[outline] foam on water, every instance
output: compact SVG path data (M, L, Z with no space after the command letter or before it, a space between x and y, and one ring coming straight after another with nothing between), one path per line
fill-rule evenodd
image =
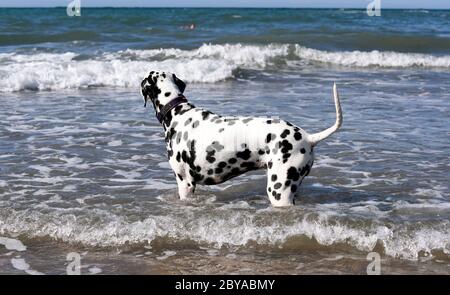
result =
M352 51L332 52L313 49L297 45L295 45L295 51L296 55L303 59L326 63L330 63L338 65L348 66L367 67L375 66L382 67L398 67L402 68L409 67L441 67L446 68L450 67L450 56L436 56L425 54L391 52L387 51L385 52L376 50L368 52L358 51Z
M27 274L34 275L42 275L44 274L31 268L29 264L22 258L12 258L11 261L12 266L16 269L19 270L26 272Z
M20 240L4 237L0 237L0 244L5 246L5 248L9 250L13 250L21 252L26 250L26 248Z
M238 43L217 45L213 44L205 44L196 49L190 50L183 50L175 48L143 50L134 50L130 49L111 53L105 53L86 59L77 59L78 54L72 52L60 53L36 53L32 55L17 53L0 53L0 91L7 92L25 90L48 90L99 87L119 87L138 88L140 82L150 69L159 69L174 72L187 82L200 82L213 83L234 77L234 71L238 69L262 69L275 64L278 71L285 64L296 65L290 61L302 60L301 66L305 68L305 63L311 62L330 63L342 66L353 67L429 67L450 68L450 56L437 56L424 54L372 51L368 52L358 51L348 51L332 52L314 49L295 44L248 45Z
M1 211L0 232L18 233L33 237L48 237L71 243L80 243L91 246L107 247L149 243L158 238L167 238L176 243L185 240L190 240L200 244L204 243L217 247L245 247L248 243L255 242L259 245L269 247L281 247L291 239L306 237L324 246L332 246L340 243L365 252L372 251L377 243L381 243L386 254L390 256L415 260L421 251L429 254L434 250L440 250L450 254L450 231L449 222L442 221L435 224L425 224L418 226L413 222L394 223L390 222L378 222L376 218L368 224L363 220L355 222L330 213L339 207L315 208L317 212L307 213L294 209L288 214L273 208L259 209L247 209L248 205L238 210L230 210L228 205L207 211L202 208L182 205L169 215L152 215L138 221L131 221L110 212L95 210L88 219L66 214L63 219L59 213L45 214L38 212ZM164 253L160 259L165 259L175 253ZM298 244L298 249L302 250L302 245Z

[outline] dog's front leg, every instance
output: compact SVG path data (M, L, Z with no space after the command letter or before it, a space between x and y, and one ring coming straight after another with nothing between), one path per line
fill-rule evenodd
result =
M184 179L182 180L181 181L178 177L177 179L178 191L180 199L183 200L184 200L193 196L195 189L195 184L191 183Z
M192 197L194 193L195 188L192 186L182 185L178 184L178 190L180 199L183 200Z

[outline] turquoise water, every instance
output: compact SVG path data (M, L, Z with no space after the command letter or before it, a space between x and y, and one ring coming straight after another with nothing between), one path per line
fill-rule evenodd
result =
M64 8L59 9L0 9L2 31L0 37L0 45L3 51L12 51L18 48L42 48L64 52L70 49L79 52L116 51L130 48L135 49L175 48L186 49L194 49L205 43L219 44L240 42L258 44L281 43L299 43L304 46L324 50L389 50L403 52L450 53L449 28L450 10L383 10L383 17L368 17L365 10L345 9L235 9L137 8L120 9L106 8L84 8L81 17L68 17ZM183 27L192 24L196 25L196 30L188 30Z
M0 235L20 240L26 246L8 250L0 244L0 273L19 271L9 263L11 255L25 259L33 270L45 273L62 273L65 253L74 251L91 254L90 261L108 274L123 271L130 273L201 273L213 268L216 273L248 272L249 267L259 273L298 273L309 272L364 273L367 252L380 251L387 273L448 273L450 200L449 126L450 122L450 10L382 10L382 17L368 17L364 10L258 9L82 9L82 17L67 17L65 9L0 9ZM331 90L333 81L339 85L345 123L340 131L317 147L314 168L304 181L294 208L282 210L271 208L265 194L265 176L263 172L247 174L218 186L199 187L197 199L187 203L177 201L176 182L167 162L162 130L150 109L144 109L139 87L143 76L156 69L174 72L187 83L186 96L194 104L224 115L278 116L314 133L332 124L334 117Z

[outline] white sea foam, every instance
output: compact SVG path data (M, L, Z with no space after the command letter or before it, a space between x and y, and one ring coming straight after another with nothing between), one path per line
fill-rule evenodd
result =
M19 270L23 271L31 275L43 275L43 273L37 271L32 269L28 263L22 258L12 258L11 261L12 266L16 269Z
M94 266L92 267L91 267L88 269L89 273L94 274L98 274L102 272L102 269L98 267Z
M354 51L332 52L313 49L305 47L299 45L295 45L295 51L296 55L303 59L346 66L368 67L372 66L387 67L442 67L446 68L450 67L450 56L436 56L424 54L412 53L404 53L374 50L369 52L359 51Z
M146 243L161 237L177 240L191 240L200 243L208 243L216 247L227 246L245 246L249 242L278 247L291 238L302 236L314 239L321 245L330 246L337 244L345 244L365 252L371 251L377 243L382 243L388 256L417 260L419 252L424 251L429 253L436 248L450 254L450 229L448 222L433 225L397 224L385 224L377 222L362 227L356 223L350 223L338 216L334 217L324 212L303 215L298 212L285 221L286 213L275 209L263 210L223 210L206 213L203 208L183 207L179 214L150 216L142 220L132 222L106 211L96 211L98 222L87 224L74 216L67 215L63 218L58 214L45 214L37 212L9 212L8 216L3 215L0 221L0 231L15 232L34 237L49 237L68 242L96 246L119 246L127 244ZM171 256L174 252L166 252L159 259L165 259Z
M363 67L433 67L450 68L450 56L437 56L425 54L374 51L367 52L357 51L332 52L308 48L297 44L244 45L239 43L221 45L205 44L196 49L190 50L183 50L175 48L143 50L134 50L130 49L112 53L106 53L89 59L77 60L77 54L70 52L58 54L54 53L36 53L32 55L11 53L0 53L0 91L7 92L25 90L48 90L99 87L120 87L139 88L140 82L150 69L159 69L174 72L187 82L202 82L211 83L233 78L233 71L239 68L246 69L262 69L278 61L284 62L300 60L328 63L344 66Z
M26 250L26 246L20 241L19 240L5 237L0 237L0 244L5 246L5 248L9 250L13 250L21 252Z

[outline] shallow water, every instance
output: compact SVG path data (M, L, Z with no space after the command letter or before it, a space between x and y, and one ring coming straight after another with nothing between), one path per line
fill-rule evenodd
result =
M5 45L0 54L0 103L0 235L19 239L27 248L21 251L0 246L0 273L31 271L46 273L65 273L67 252L82 253L86 273L150 273L366 273L368 252L375 251L382 255L382 273L449 273L450 229L450 164L449 159L450 57L439 51L401 50L385 53L348 51L344 48L334 51L318 46L312 51L303 44L268 44L248 43L198 45L190 36L187 48L177 49L178 40L171 43L175 49L139 48L138 41L135 45L96 41L86 47L65 43ZM334 109L331 93L333 81L338 84L344 116L343 129L317 147L315 165L301 187L295 208L272 209L265 195L266 178L263 171L249 173L217 186L198 187L196 199L185 202L178 201L175 180L167 162L162 130L149 107L145 109L138 89L141 76L154 67L173 71L188 83L185 94L193 104L224 115L278 116L312 133L322 130L334 123ZM94 46L102 46L102 52L91 55ZM435 42L447 42L440 31ZM432 34L424 26L422 34ZM438 14L430 18L439 23Z

